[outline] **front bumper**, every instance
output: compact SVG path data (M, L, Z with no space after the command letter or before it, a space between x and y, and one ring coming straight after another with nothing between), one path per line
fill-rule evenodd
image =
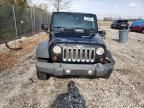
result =
M41 72L46 73L57 76L92 76L101 77L108 74L108 73L112 71L113 67L113 64L111 63L103 64L97 63L99 64L73 64L57 63L51 63L41 62L37 62L36 66L37 70L37 71Z

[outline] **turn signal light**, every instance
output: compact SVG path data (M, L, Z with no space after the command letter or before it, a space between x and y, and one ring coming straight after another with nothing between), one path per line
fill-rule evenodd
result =
M105 63L104 58L100 58L100 61L103 65Z
M53 61L57 61L58 59L57 55L56 57L55 55L52 59Z

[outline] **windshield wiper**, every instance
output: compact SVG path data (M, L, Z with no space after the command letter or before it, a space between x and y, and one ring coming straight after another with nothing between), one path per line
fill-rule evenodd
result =
M74 30L72 28L60 27L54 27L52 30L56 32L70 32Z
M64 28L62 27L53 27L52 30L53 31L56 33L59 33L64 31Z

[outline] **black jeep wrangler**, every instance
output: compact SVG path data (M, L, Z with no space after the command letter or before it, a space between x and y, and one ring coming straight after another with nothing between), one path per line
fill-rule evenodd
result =
M37 67L37 76L40 80L44 80L48 79L51 75L58 76L84 76L99 77L108 78L113 70L114 62L109 51L106 48L106 46L98 32L98 28L96 15L92 14L77 13L61 12L53 12L50 26L49 41L45 41L39 44L39 45L36 52L37 60L36 69ZM42 24L42 29L48 31L48 25L46 24Z

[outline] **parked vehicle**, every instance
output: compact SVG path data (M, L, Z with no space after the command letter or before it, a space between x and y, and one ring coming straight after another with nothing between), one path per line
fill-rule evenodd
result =
M114 29L128 29L129 26L128 21L129 20L124 20L120 19L122 20L114 20L111 25L111 28Z
M61 12L53 12L50 26L49 41L45 41L39 44L39 45L36 52L37 60L36 69L37 67L37 77L42 80L44 80L48 79L51 75L60 76L87 76L98 77L109 78L113 69L114 63L114 61L110 53L107 49L105 44L101 36L99 35L98 30L97 19L96 15L92 14L77 13ZM47 24L43 24L41 29L48 31L48 26Z
M138 20L140 21L136 21L131 24L129 28L131 32L132 31L144 33L144 20Z

